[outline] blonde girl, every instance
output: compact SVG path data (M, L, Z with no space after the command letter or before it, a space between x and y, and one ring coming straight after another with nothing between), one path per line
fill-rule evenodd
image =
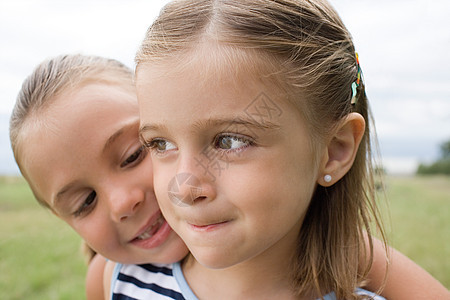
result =
M24 82L11 117L10 128L11 143L17 163L38 201L70 225L94 249L107 258L124 264L106 263L102 256L96 255L90 264L87 279L87 300L110 299L110 290L114 291L114 282L118 281L113 271L127 269L142 270L141 263L171 263L179 260L188 252L179 238L172 232L166 235L161 222L160 213L153 194L152 169L150 158L143 149L138 138L138 113L132 70L117 61L96 56L76 55L62 55L43 61ZM417 266L397 252L393 252L394 265L389 269L394 276L389 277L383 294L396 299L398 294L405 296L405 291L401 292L403 287L415 286L419 289L428 287L438 292L443 289L438 282ZM381 288L384 271L383 249L377 244L375 256L379 259L372 266L368 288L374 290ZM138 236L144 245L134 242ZM159 236L160 246L153 238ZM147 232L149 222L152 235ZM406 296L417 296L416 291ZM158 222L152 222L155 215ZM133 298L140 298L135 292Z
M171 229L162 216L154 195L151 160L138 138L139 115L132 71L118 61L95 56L75 55L62 55L42 62L24 82L10 120L10 131L11 143L17 163L38 201L71 226L93 250L112 261L128 264L142 264L150 262L169 263L180 260L188 251L181 240ZM105 260L97 255L93 261L87 277L88 299L99 299L109 295L111 274L115 266L111 261L105 268ZM105 290L102 282L105 273Z
M215 299L311 299L318 298L356 299L370 294L357 289L363 286L373 261L373 232L377 231L384 241L384 233L376 202L371 154L370 112L361 71L350 34L330 4L325 1L266 0L238 1L225 0L207 1L174 1L166 6L148 31L137 55L136 81L141 118L140 135L144 143L152 152L156 195L163 213L171 226L184 240L191 253L181 264L186 298ZM368 263L361 268L360 261Z

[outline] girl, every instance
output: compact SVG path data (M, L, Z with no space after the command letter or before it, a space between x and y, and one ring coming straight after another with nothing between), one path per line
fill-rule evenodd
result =
M355 299L366 293L356 289L362 286L373 261L372 228L385 238L376 204L372 173L368 105L360 68L351 37L335 11L326 1L316 0L307 1L285 0L232 1L222 0L210 1L190 0L173 2L166 6L148 31L137 57L137 87L141 119L140 134L144 143L152 152L156 196L164 215L172 227L184 240L191 253L180 265L189 288L184 286L187 297L206 299L307 299L322 298ZM358 269L358 261L368 262L362 273ZM366 237L370 246L365 248Z
M70 225L96 252L113 261L130 264L139 264L151 262L168 263L180 260L188 251L181 240L171 229L162 217L153 192L151 160L138 139L138 109L132 73L129 68L114 60L91 56L68 55L53 58L40 64L25 81L19 94L10 122L10 138L15 157L21 171L28 182L37 200ZM97 257L89 274L103 274L104 260ZM88 275L88 287L102 288L101 280ZM107 270L112 273L112 262ZM104 278L108 281L112 278L108 275ZM104 291L109 295L109 287Z
M112 289L123 282L112 276L114 268L123 274L127 270L143 270L142 266L133 265L150 262L169 263L180 260L187 252L184 245L173 232L167 233L154 198L152 180L152 169L149 158L138 140L138 115L136 98L131 71L117 61L93 56L73 55L64 55L42 62L25 81L19 95L11 118L10 137L16 160L38 201L72 226L89 245L108 259L132 265L122 265L109 261L106 267L103 258L96 256L90 266L87 278L88 299L104 299L96 293L105 294L105 299L109 299L110 281L113 280ZM407 294L409 286L429 287L442 294L443 287L429 275L397 252L393 252L391 266L384 295L393 299L417 294ZM381 289L384 273L384 258L382 247L376 246L377 259L372 267L367 287L372 290ZM105 278L105 290L101 289L103 274ZM131 292L134 298L146 299L138 296L138 292Z

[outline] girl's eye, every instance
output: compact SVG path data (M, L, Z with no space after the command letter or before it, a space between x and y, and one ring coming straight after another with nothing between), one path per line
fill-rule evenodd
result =
M125 161L121 163L120 167L122 168L134 163L138 163L138 162L142 161L146 154L146 152L143 145L138 150L128 157Z
M176 149L176 146L172 143L166 140L162 139L155 139L146 144L146 147L150 148L150 150L153 150L157 152L158 153L164 153L164 152Z
M77 217L88 214L95 207L96 197L97 196L95 191L92 191L86 198L78 209L74 212L74 216Z
M252 141L249 139L242 136L228 135L222 135L220 136L219 136L215 139L214 144L215 148L222 150L229 151L238 151L243 149L251 145L252 145Z

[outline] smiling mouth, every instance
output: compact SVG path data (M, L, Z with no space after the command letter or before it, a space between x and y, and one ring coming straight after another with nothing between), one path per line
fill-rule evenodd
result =
M190 224L190 225L201 228L211 226L223 224L229 221L220 221L218 222L214 222L202 224Z
M165 221L164 217L161 214L156 221L147 228L144 232L137 236L134 240L145 240L150 238L157 233Z
M194 231L207 232L213 231L217 229L221 228L227 224L230 223L230 219L225 221L211 222L194 224L192 223L188 223L190 226Z

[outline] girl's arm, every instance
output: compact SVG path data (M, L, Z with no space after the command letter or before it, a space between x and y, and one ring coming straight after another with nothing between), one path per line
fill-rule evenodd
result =
M105 298L103 279L103 276L107 262L105 258L98 254L96 254L91 260L89 264L87 273L86 278L86 300L104 300Z
M411 260L401 253L393 248L389 247L390 262L384 288L381 292L382 296L390 300L401 299L450 299L450 292L438 281ZM382 242L374 238L374 259L372 267L368 275L368 281L365 288L372 291L378 291L382 286L386 273L386 253Z

